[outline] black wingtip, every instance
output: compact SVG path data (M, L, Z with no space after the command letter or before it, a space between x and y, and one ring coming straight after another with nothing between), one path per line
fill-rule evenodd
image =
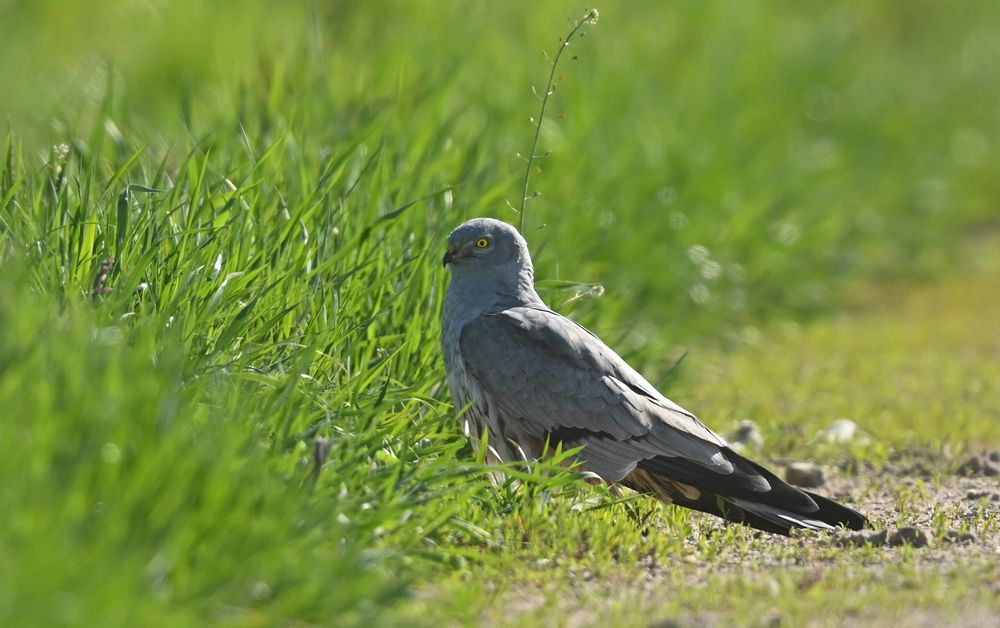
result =
M851 530L861 530L867 528L869 524L868 519L859 512L830 499L809 491L802 491L813 499L819 507L819 512L811 514L813 518L823 521L831 525L845 527Z
M860 513L828 498L791 486L762 466L737 454L728 448L723 448L724 455L733 465L734 471L729 474L715 473L703 466L683 458L658 456L640 462L637 468L654 476L691 485L703 493L698 499L674 498L675 503L767 531L787 535L793 527L811 528L810 521L819 522L834 527L845 527L851 530L859 530L868 526L868 520ZM755 489L754 477L766 479L771 490L761 491Z

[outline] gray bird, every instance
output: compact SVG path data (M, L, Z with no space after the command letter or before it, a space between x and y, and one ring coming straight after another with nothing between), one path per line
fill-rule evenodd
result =
M533 269L526 242L514 227L495 219L479 218L465 222L450 234L443 262L452 274L442 314L442 345L448 382L456 408L464 408L463 427L475 445L487 430L491 461L534 460L561 443L564 450L584 446L578 455L582 467L612 484L620 484L663 500L771 532L787 534L791 528L832 529L838 526L861 530L868 523L863 515L823 497L788 485L762 466L733 452L723 439L686 410L665 397L593 333L548 308L534 289Z

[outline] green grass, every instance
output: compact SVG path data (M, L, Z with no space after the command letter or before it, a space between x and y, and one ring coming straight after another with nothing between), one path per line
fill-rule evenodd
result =
M896 450L938 451L954 458L1000 442L1000 322L984 314L1000 305L997 276L1000 264L983 274L975 271L929 288L883 286L877 293L860 297L868 305L807 327L782 324L734 356L710 351L691 357L694 374L679 381L675 397L697 408L722 408L712 419L718 425L731 425L748 418L759 423L768 442L767 453L775 457L819 457L834 461L845 454L841 446L825 447L818 435L840 417L854 420L866 433L852 453L871 461L883 461Z
M515 593L541 561L564 557L610 574L647 555L683 556L703 520L641 500L618 501L549 463L509 470L521 483L496 486L463 439L443 385L437 321L447 278L439 263L445 234L467 216L494 215L515 222L524 162L546 59L583 8L563 2L546 5L370 2L221 5L187 0L135 3L46 1L0 5L0 104L9 124L0 146L0 487L0 625L147 625L407 622L490 618L488 580ZM687 346L696 348L667 390L720 430L745 417L761 422L772 455L886 461L901 447L968 449L997 444L996 351L982 313L996 308L991 274L881 314L835 319L862 285L957 276L968 231L996 225L999 75L996 4L983 0L952 9L933 3L681 3L608 7L565 61L541 136L541 171L533 175L526 223L544 296L599 332L657 382ZM872 445L845 454L803 440L841 415L855 419L872 438ZM705 556L748 542L742 532L727 532L702 549ZM732 609L755 596L759 583L732 582ZM698 600L678 594L663 609L695 609ZM312 462L317 437L331 445L321 469ZM421 605L444 591L451 597L434 612ZM94 283L110 257L108 277Z
M841 625L849 619L865 623L936 621L950 623L987 620L1000 610L993 586L1000 574L992 555L1000 533L1000 510L995 502L969 500L961 486L942 497L941 488L954 486L953 471L965 455L1000 445L996 355L1000 354L997 324L982 317L1000 302L995 265L985 275L978 272L945 285L905 289L897 309L863 296L851 314L802 327L776 326L756 345L731 354L703 351L690 356L675 397L701 410L703 420L724 429L747 417L759 422L766 446L750 454L771 459L816 459L829 465L835 480L820 492L845 491L841 498L867 512L876 528L922 525L940 539L949 529L974 533L982 544L968 549L954 549L938 539L930 549L843 548L818 535L776 540L735 527L719 532L710 518L640 500L617 505L593 495L534 508L533 518L523 514L516 519L522 545L488 555L482 566L431 586L416 603L415 616L442 609L471 623L526 625L645 625L669 618L684 626L710 622L744 624ZM847 444L824 443L817 433L844 415L855 419L869 440ZM984 478L978 486L992 490L996 479ZM579 505L581 499L593 500L592 510Z

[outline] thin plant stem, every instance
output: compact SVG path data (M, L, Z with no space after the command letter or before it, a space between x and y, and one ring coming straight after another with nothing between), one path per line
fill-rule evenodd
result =
M523 233L525 222L525 210L528 197L528 189L531 173L541 129L549 97L554 91L554 81L558 64L563 53L583 25L596 23L598 18L598 10L590 9L575 24L561 44L552 62L549 76L542 102L531 147L527 160L527 165L523 181L521 201L519 211L519 230Z

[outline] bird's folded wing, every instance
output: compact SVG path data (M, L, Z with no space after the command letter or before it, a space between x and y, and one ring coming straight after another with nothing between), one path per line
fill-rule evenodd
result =
M461 330L460 349L467 373L477 381L494 410L508 421L516 421L538 438L550 437L570 446L587 445L581 455L588 467L609 481L616 481L632 472L639 461L659 456L678 457L719 474L731 474L734 468L722 451L727 443L685 410L664 397L603 342L580 325L550 310L532 307L517 307L479 316Z

